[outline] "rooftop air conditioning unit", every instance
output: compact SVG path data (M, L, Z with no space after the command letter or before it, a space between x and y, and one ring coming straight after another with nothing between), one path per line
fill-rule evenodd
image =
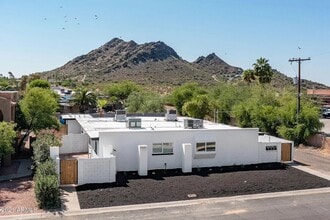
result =
M126 123L126 127L131 129L132 128L141 128L141 118L129 118L127 122Z
M168 121L177 121L177 111L174 109L167 109L167 111L165 115L165 120Z
M116 110L115 113L115 121L121 122L125 122L126 120L126 111L124 110Z
M203 128L203 120L199 119L184 119L184 128L189 129L196 129Z

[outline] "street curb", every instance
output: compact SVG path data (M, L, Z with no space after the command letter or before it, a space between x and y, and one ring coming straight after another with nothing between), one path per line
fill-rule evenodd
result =
M89 215L93 214L110 213L132 211L156 209L176 207L189 206L201 204L210 204L223 203L244 201L273 198L293 196L308 195L318 194L323 193L330 193L330 187L325 187L327 188L322 188L302 190L279 192L267 193L248 195L244 195L228 197L224 197L201 199L187 200L158 203L154 203L131 205L99 208L85 209L74 211L66 211L48 212L20 215L5 216L1 216L0 219L25 219L48 218L55 217L72 216Z

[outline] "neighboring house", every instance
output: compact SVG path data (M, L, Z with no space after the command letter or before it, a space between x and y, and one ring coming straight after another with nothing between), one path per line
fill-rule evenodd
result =
M324 105L330 106L330 89L307 89L307 95L309 95L313 97L314 98L316 98L323 102L323 106Z
M15 120L15 115L16 107L18 100L18 92L16 91L0 91L0 121L10 122L14 122Z
M59 100L59 112L62 113L70 113L75 111L75 109L71 102L72 98L74 92L71 90L63 87L53 86L51 88L55 93L59 95L60 99Z
M74 183L79 184L109 182L115 182L117 171L137 171L139 175L147 175L149 170L180 169L184 172L191 172L193 168L212 167L253 164L286 161L292 161L293 142L266 135L259 135L259 128L240 128L187 117L177 117L175 111L169 110L165 117L126 117L125 111L117 111L115 117L93 117L89 115L62 115L62 120L67 126L68 134L62 137L63 146L59 148L52 148L51 154L53 158L57 158L58 167L61 171L61 184Z
M0 122L4 121L7 122L15 122L16 108L19 96L17 91L0 91ZM1 160L4 166L10 166L11 164L11 155L7 155ZM0 165L1 167L1 163Z

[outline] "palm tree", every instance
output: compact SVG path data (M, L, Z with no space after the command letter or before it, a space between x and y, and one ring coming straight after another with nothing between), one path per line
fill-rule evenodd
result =
M256 79L255 76L254 71L250 69L248 69L244 71L242 77L243 80L249 83L250 83Z
M270 83L272 79L273 73L271 66L269 64L267 59L260 57L262 58L257 59L256 63L253 64L254 70L253 69L255 76L259 77L258 78L258 82L261 84Z
M97 106L99 111L100 117L103 113L103 109L106 104L107 104L107 100L103 99L98 99L97 102Z
M97 103L97 99L95 94L94 94L86 88L82 88L82 87L76 90L73 96L73 101L72 99L73 104L79 108L79 112L82 113L83 113L90 108L96 107Z

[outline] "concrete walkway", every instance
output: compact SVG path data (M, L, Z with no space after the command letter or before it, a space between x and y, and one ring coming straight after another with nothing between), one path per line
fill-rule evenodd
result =
M61 189L62 211L77 211L81 210L80 208L79 201L77 195L76 188L75 190L75 185L64 185L66 186L61 186Z
M23 177L31 176L32 174L32 170L30 169L32 164L32 159L19 159L21 160L15 160L20 162L20 163L19 167L16 173L8 175L4 175L0 176L0 181L3 181L15 179Z

